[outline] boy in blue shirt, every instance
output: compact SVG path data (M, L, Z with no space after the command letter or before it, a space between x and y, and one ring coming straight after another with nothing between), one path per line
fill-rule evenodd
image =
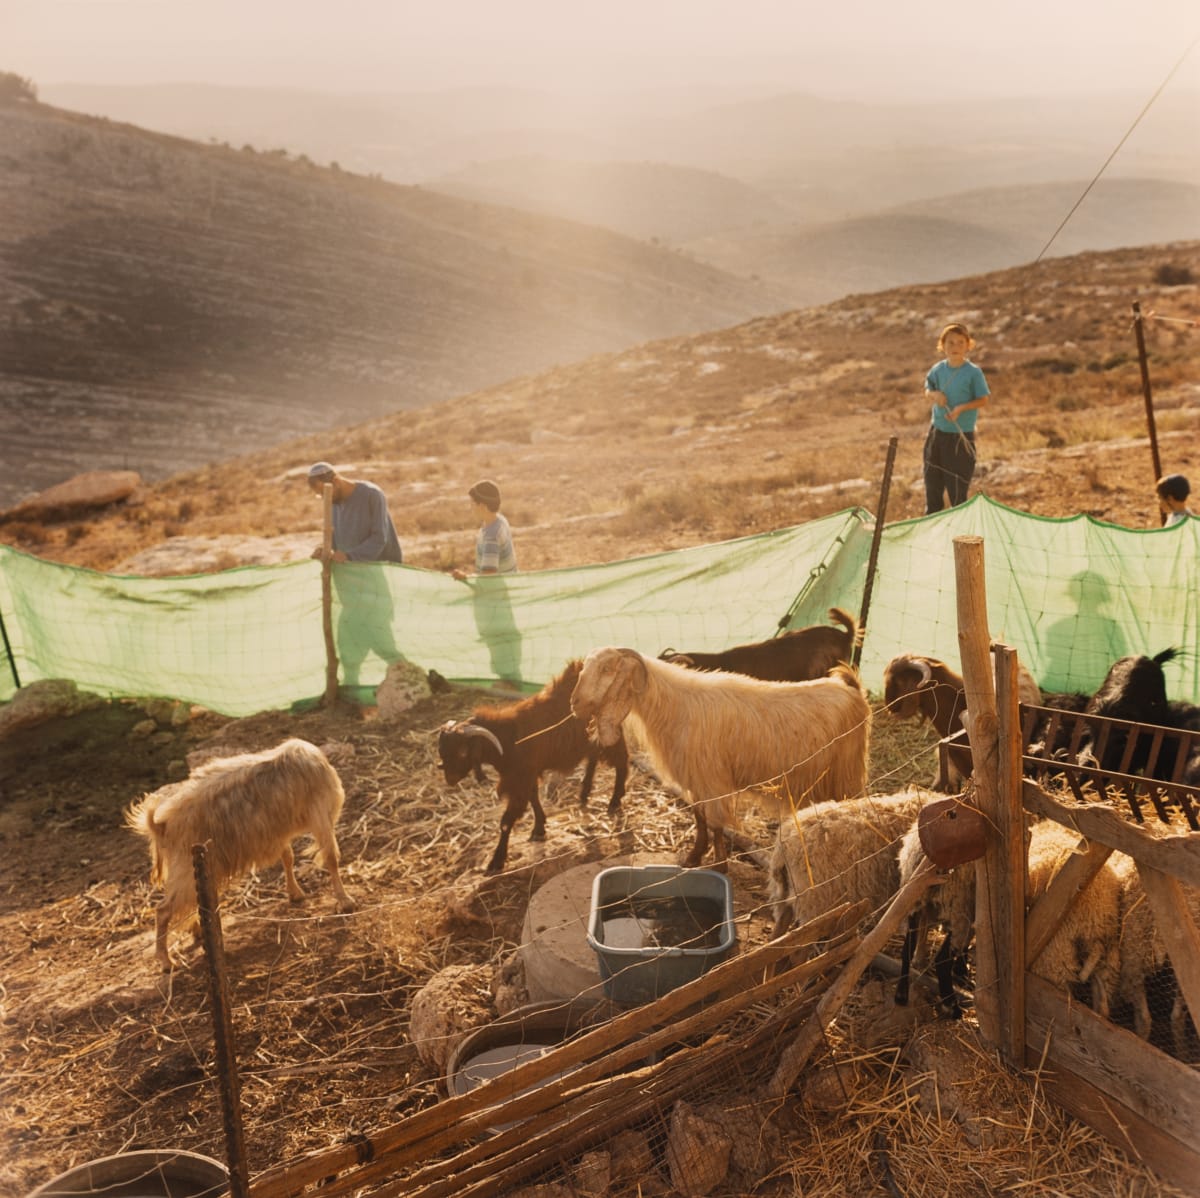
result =
M966 358L974 343L965 324L953 323L946 326L938 340L938 350L946 356L930 369L925 379L925 393L932 400L931 423L924 448L925 514L932 514L948 506L955 506L965 501L976 463L975 430L979 410L987 403L990 393L983 371Z

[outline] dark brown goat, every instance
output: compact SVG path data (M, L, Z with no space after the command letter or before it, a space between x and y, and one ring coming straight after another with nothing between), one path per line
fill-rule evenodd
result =
M589 740L586 727L571 711L570 699L579 676L582 662L574 660L539 693L509 705L477 708L470 718L458 723L451 721L438 730L438 748L441 766L447 783L456 784L470 772L483 781L482 765L491 765L497 772L497 794L504 802L499 842L485 872L493 875L504 867L511 829L531 805L535 819L530 841L545 840L545 814L537 794L541 777L546 772L569 772L584 758L587 763L580 790L580 806L586 805L599 759L615 768L616 778L608 812L612 814L619 810L628 775L628 754L623 735L612 746L602 747Z
M668 648L660 654L660 659L685 667L705 671L728 671L770 681L807 681L826 676L838 662L850 663L854 647L863 639L855 618L842 608L829 608L829 619L842 627L815 625L788 632L766 641L736 646L718 653L680 652Z
M938 659L922 655L907 654L891 658L884 670L884 703L891 716L904 719L916 716L928 720L943 740L964 733L964 714L966 710L965 684L962 676ZM939 754L939 769L930 788L945 793L956 793L961 780L945 756ZM1037 705L1042 698L1037 684L1026 668L1018 663L1018 690L1021 703Z

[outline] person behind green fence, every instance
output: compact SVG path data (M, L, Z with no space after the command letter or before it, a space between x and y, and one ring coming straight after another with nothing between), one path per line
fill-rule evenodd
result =
M345 478L328 462L320 461L313 464L308 471L308 486L316 494L321 496L325 483L332 484L333 563L376 561L402 563L402 551L383 491L375 483ZM322 559L324 552L323 546L318 546L311 555L315 559Z
M926 514L937 512L948 506L957 506L965 501L976 464L975 429L979 410L987 403L990 393L983 371L967 358L975 344L966 326L956 322L945 326L936 346L946 356L928 371L925 381L925 395L932 400L931 421L923 452Z
M1187 500L1190 494L1190 484L1185 476L1176 473L1164 476L1157 481L1156 491L1163 527L1185 522L1193 514L1187 506Z
M510 525L505 516L500 513L501 497L498 485L492 479L481 479L470 488L468 495L474 507L476 517L481 523L476 539L475 572L482 575L515 573L517 564ZM455 579L462 581L469 577L468 571L456 567L451 572Z
M511 531L507 519L500 514L501 496L498 485L492 479L483 479L473 485L468 493L480 526L476 541L475 575L457 567L450 572L455 579L467 582L473 587L472 604L476 626L481 640L487 647L494 675L506 686L519 687L522 639L516 624L505 576L516 573L517 565Z

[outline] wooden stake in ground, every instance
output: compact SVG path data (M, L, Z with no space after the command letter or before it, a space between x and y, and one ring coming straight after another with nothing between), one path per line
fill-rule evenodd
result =
M1139 303L1135 300L1132 304L1134 329L1139 361L1141 380L1155 483L1163 475L1157 439L1147 353L1144 335L1144 322ZM1166 515L1160 512L1160 523L1165 523Z
M914 908L926 889L941 878L936 866L927 858L896 895L876 926L865 936L839 976L822 997L814 1014L782 1055L768 1086L768 1094L781 1098L787 1094L819 1043L827 1026L847 1000L864 971Z
M333 486L328 482L323 485L323 521L322 584L322 606L323 628L327 659L325 691L323 697L323 705L329 706L336 702L338 690L338 662L332 624L332 561L333 541L332 518Z
M208 871L206 844L193 845L193 858L199 922L207 966L219 1092L225 1133L231 1198L246 1198L249 1186L240 1103L240 1081L237 1069L221 927L215 890Z

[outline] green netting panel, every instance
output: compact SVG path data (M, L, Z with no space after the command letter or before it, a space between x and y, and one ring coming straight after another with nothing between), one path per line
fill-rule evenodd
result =
M627 646L652 655L668 647L705 651L772 636L815 570L861 522L857 512L845 512L803 526L717 544L588 567L478 578L464 584L437 572L393 568L385 573L393 606L390 627L397 651L417 664L459 681L490 681L499 677L539 686L561 670L567 660L602 645ZM357 566L339 570L343 604L360 603L382 616L388 600L376 591ZM363 664L360 681L370 685L382 678L383 661L372 655ZM377 634L386 638L384 622L375 624ZM346 634L339 634L339 646L347 645Z
M162 579L117 576L49 563L6 549L0 556L0 605L22 685L43 678L71 678L82 690L111 695L164 696L195 702L229 714L246 714L290 705L295 699L322 692L325 654L321 620L320 566L316 563L237 569L214 574ZM12 696L12 677L5 669L3 698Z
M953 539L963 534L983 537L988 616L992 635L1013 646L1045 691L1093 691L1115 659L1127 654L1154 654L1172 645L1182 650L1180 659L1165 667L1169 696L1196 703L1200 685L1200 616L1197 587L1200 554L1200 519L1167 529L1130 530L1082 516L1054 520L1018 512L979 495L961 506L936 515L890 525L883 534L862 662L863 677L876 688L887 660L897 652L927 653L959 667Z
M825 621L829 606L860 610L871 538L870 516L855 510L761 536L590 567L456 582L445 574L401 566L351 564L334 567L334 618L343 684L370 689L383 678L387 661L399 656L458 681L512 680L530 686L543 684L570 659L601 645L625 645L653 655L665 648L712 650L772 636L783 618L791 628ZM1093 690L1116 657L1177 647L1182 657L1167 667L1169 695L1195 703L1200 696L1199 519L1166 530L1128 530L1083 517L1055 521L1027 515L977 496L959 508L884 528L862 662L864 680L877 693L886 661L899 652L929 653L959 664L953 539L966 533L983 536L989 622L993 635L1015 646L1045 690ZM166 580L112 576L49 563L0 548L0 608L22 683L59 676L101 694L165 695L238 716L314 698L324 690L325 664L320 608L320 566L311 561ZM0 699L13 695L13 678L0 661Z

